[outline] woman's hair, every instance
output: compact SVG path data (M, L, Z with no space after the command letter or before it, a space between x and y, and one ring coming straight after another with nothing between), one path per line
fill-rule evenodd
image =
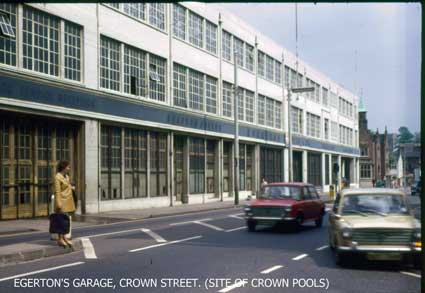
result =
M67 161L62 160L60 161L59 162L57 166L57 170L58 172L62 172L65 168L69 166L71 164Z

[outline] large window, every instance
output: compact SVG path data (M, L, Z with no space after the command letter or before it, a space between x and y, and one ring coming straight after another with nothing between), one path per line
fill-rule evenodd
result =
M189 145L190 174L189 183L190 187L188 192L192 194L200 193L204 193L204 187L205 165L205 148L203 139L195 138L190 138Z
M269 98L266 98L266 125L272 127L274 127L274 106L274 100Z
M264 177L266 181L270 183L275 182L281 182L283 179L283 165L282 154L281 150L272 148L261 147L260 152L260 180Z
M198 47L202 48L203 46L203 19L199 16L191 12L189 12L189 42Z
M258 52L258 62L257 67L258 65L257 71L258 75L262 77L265 77L265 62L266 56L263 52L259 51Z
M17 64L16 59L17 48L16 43L16 38L17 37L6 36L0 33L0 63L9 65L14 66ZM8 13L1 14L8 19L14 32L16 36L17 12L17 4L11 3L0 3L0 10Z
M214 24L208 21L206 21L206 47L207 51L212 52L210 53L216 54L217 52L217 26Z
M284 84L286 88L289 88L290 84L290 69L289 67L285 65L284 68Z
M138 19L145 20L146 20L145 11L146 7L145 3L123 3L123 11L127 14Z
M253 175L253 160L254 146L244 144L240 144L239 149L239 189L242 190L248 190L246 191L252 190L253 184L252 185Z
M245 90L245 120L248 122L254 122L254 92L248 91L250 90Z
M150 99L161 101L165 101L165 94L166 72L166 59L154 55L150 55L149 58L149 90L150 88L149 95Z
M321 186L322 184L322 174L321 159L321 155L316 153L308 153L307 160L307 182L316 186Z
M246 69L252 72L254 71L254 55L255 57L254 51L254 47L246 43L245 44L245 56L246 54L245 63Z
M369 150L368 146L361 146L360 148L361 156L367 156L365 157L369 156L369 154L368 150Z
M65 22L64 35L65 39L64 46L64 57L65 65L64 63L65 71L65 78L72 80L79 81L81 80L81 58L82 36L82 30L81 26L67 22Z
M147 90L146 79L146 53L140 50L128 46L124 46L124 92L129 94L146 97Z
M328 91L329 90L323 87L322 88L322 104L326 106L329 106Z
M320 116L315 115L307 112L307 135L310 136L318 138L320 138L321 131Z
M282 106L281 102L275 101L275 128L281 129L282 127Z
M59 76L59 24L60 22L58 18L37 10L24 6L23 13L23 65L25 69L33 70L39 72L50 75Z
M266 98L264 96L260 95L258 95L258 104L257 108L258 114L258 124L263 125L265 125L265 102Z
M273 58L267 55L266 58L266 78L271 81L274 81L274 62Z
M230 168L232 160L231 154L232 150L232 144L229 142L223 142L223 192L229 192L230 187L230 183L231 173Z
M134 129L125 129L125 141L124 145L125 153L124 159L125 159L124 198L147 197L147 132L145 131Z
M233 37L233 48L236 53L236 62L238 66L243 67L244 67L244 45L243 41L235 37Z
M186 39L186 9L180 5L174 3L173 6L173 35L184 40Z
M162 30L165 30L165 4L163 3L149 3L149 23L154 26Z
M335 141L338 141L339 137L338 132L339 127L337 122L331 121L331 139Z
M202 111L204 107L204 103L203 99L204 95L204 75L201 73L190 69L189 74L189 106L191 109L198 110Z
M113 40L102 36L101 38L100 67L100 86L103 88L118 91L120 90L120 43Z
M281 84L281 63L277 61L275 61L275 79L274 81L280 84Z
M233 106L232 99L233 92L232 91L232 86L230 83L224 82L223 83L223 97L222 106L223 116L229 117L233 117L232 104Z
M369 164L361 164L360 167L360 178L363 179L370 179L372 178L371 173L371 165Z
M121 150L121 128L116 127L102 126L101 129L101 199L104 200L117 199L121 198Z
M210 113L216 114L217 112L217 79L216 79L212 77L206 76L206 111Z
M216 159L216 146L217 142L212 140L207 140L207 172L206 176L207 182L207 193L214 193L215 191L215 170L216 166L215 161L216 163L215 157Z
M167 196L167 135L163 133L151 132L150 133L150 197L161 196Z
M232 52L231 41L232 37L231 34L225 31L223 31L222 34L222 58L225 60L230 62L232 59Z
M291 115L292 125L292 130L294 133L303 134L303 110L299 108L292 106L291 107L291 111L292 111Z
M329 119L326 119L325 117L324 122L324 139L329 140Z
M244 90L242 88L238 88L238 101L237 99L238 105L238 119L240 120L244 120L245 113L244 108Z

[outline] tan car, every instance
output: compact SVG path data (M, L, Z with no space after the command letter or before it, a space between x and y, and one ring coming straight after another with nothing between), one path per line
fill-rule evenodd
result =
M411 262L416 266L420 266L421 242L420 222L414 218L411 210L406 201L406 197L403 192L393 189L374 188L376 189L343 189L336 199L332 210L329 214L329 245L335 252L337 265L344 265L350 256L361 254L369 260L380 260L407 261Z

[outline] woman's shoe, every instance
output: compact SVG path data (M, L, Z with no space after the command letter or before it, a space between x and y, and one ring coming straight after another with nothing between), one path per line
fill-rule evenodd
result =
M72 249L73 245L72 241L68 240L70 239L64 238L64 242L70 247L71 247Z
M58 240L57 242L58 246L65 248L69 247L68 246L68 245L65 241L61 240Z

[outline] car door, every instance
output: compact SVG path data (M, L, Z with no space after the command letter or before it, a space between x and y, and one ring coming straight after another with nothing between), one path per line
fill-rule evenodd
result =
M335 215L338 214L339 205L340 201L340 194L338 193L334 202L333 208L332 209L329 214L329 230L330 239L332 239L337 231L336 230L336 219Z
M313 186L309 186L308 189L311 196L311 206L312 216L313 218L317 218L321 216L322 208L322 203L320 199L319 195L315 187Z
M311 195L309 191L307 186L304 186L303 188L302 201L302 207L304 215L304 218L305 220L310 219L313 217L312 206L312 200Z

